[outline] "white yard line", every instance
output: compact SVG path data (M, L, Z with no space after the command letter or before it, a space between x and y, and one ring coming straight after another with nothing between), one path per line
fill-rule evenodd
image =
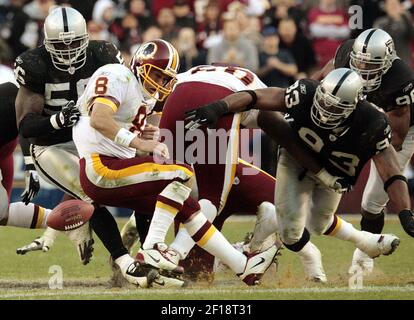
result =
M111 296L128 295L135 296L152 294L169 295L178 295L182 297L197 294L212 294L247 293L251 294L258 293L272 293L276 294L289 293L346 293L354 294L356 292L361 292L365 293L370 292L414 292L414 286L372 286L357 290L352 290L346 287L320 288L285 288L259 289L179 289L148 289L126 290L70 290L66 289L58 290L50 290L46 292L31 292L19 293L14 290L9 293L0 294L0 299L27 298L63 296L91 296L102 295ZM176 300L177 296L174 297Z

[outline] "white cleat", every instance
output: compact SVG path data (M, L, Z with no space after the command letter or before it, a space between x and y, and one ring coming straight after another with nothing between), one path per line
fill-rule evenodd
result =
M121 272L124 278L130 283L138 286L143 288L147 288L151 286L154 281L159 275L158 271L150 266L144 265L137 261L134 261L128 265L123 269L121 267Z
M247 259L245 269L243 273L238 275L241 280L250 286L260 284L260 280L271 265L272 263L276 262L276 257L278 254L281 247L281 244L278 242L271 246L271 247L264 251L253 253L246 253Z
M327 278L323 267L321 254L318 248L312 243L308 242L309 243L305 246L309 246L309 250L306 250L306 252L297 252L300 258L305 271L306 279L310 281L323 283L327 283Z
M361 268L364 275L366 276L372 273L373 272L374 264L374 260L366 254L359 249L357 247L354 252L352 262L352 264L348 272L349 274L353 274L354 272L352 271L357 270L359 269L357 268Z
M184 268L178 265L180 258L179 253L174 250L169 248L166 244L162 243L155 244L153 249L140 249L136 255L136 259L142 263L148 264L158 269L166 270L167 271L171 271L175 273L180 274L184 273Z
M375 258L381 255L389 255L394 252L400 243L400 239L392 234L373 234L365 231L361 231L364 235L364 239L356 244L356 247L365 253L371 258Z
M159 270L159 274L154 280L151 286L151 287L160 289L169 288L179 288L186 287L188 283L183 279L172 272L170 272L163 270Z
M65 232L69 238L75 245L81 262L85 265L89 263L92 257L94 248L93 247L94 241L92 237L92 231L90 227L89 222L76 229L69 231Z

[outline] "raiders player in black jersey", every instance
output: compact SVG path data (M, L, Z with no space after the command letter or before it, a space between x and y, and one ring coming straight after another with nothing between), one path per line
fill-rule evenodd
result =
M291 144L298 140L302 147L306 147L331 175L345 177L351 185L354 184L364 164L372 158L384 183L384 187L396 209L403 215L407 214L411 215L410 202L406 180L400 173L394 148L390 145L391 131L384 113L362 98L362 81L358 74L350 69L340 68L329 73L321 84L311 80L300 80L287 89L272 88L236 93L214 103L187 113L188 127L214 123L218 117L227 112L242 112L248 107L264 110L280 111L289 114L290 127L297 138L287 142ZM391 254L399 243L399 239L393 235L380 235L358 230L334 214L341 198L340 194L320 184L313 174L303 175L303 168L299 163L301 159L291 157L286 150L282 148L277 170L277 182L275 200L280 235L287 248L294 251L313 250L309 246L309 235L304 224L313 233L331 235L343 240L351 241L361 250L373 258L381 254ZM260 125L271 129L266 131L274 138L272 127L283 126L272 118L268 121L263 115L258 119Z
M413 114L414 102L414 76L409 66L396 56L392 38L384 31L380 29L369 29L360 34L357 38L346 41L339 47L333 60L327 64L321 72L312 77L317 78L335 68L349 67L355 71L362 77L364 85L363 90L367 100L383 110L389 119L392 130L392 144L397 151L397 157L400 170L403 172L410 160L414 152L414 118ZM389 199L381 186L381 181L375 164L371 163L370 175L364 191L361 207L361 229L375 233L381 233L384 225L384 211ZM352 265L362 265L365 272L370 273L373 269L373 260L356 249L353 258ZM413 218L405 217L403 227L410 236L414 237L414 223Z
M101 66L112 63L123 63L120 52L113 44L103 41L89 41L85 20L79 12L72 8L58 7L49 13L44 24L45 41L43 46L26 52L18 57L15 64L15 74L20 87L16 100L16 116L20 133L31 140L31 155L36 169L42 177L65 192L67 196L90 201L81 188L79 178L79 157L72 139L72 126L78 121L80 114L74 104L82 94L90 77ZM112 256L116 258L128 253L123 244L115 220L105 207L97 207L89 223ZM89 225L85 225L67 234L77 246L78 252L83 263L87 265L92 255L93 241ZM52 244L56 233L49 228L41 238L23 248L22 253L36 249L41 249ZM131 272L126 274L127 280L136 283L134 272L140 269L131 267Z

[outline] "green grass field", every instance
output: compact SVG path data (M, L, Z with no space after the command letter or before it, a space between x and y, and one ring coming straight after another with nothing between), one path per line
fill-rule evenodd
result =
M414 299L414 240L409 238L403 231L396 219L386 222L385 232L394 233L400 237L401 243L397 251L390 256L377 258L374 274L363 279L363 289L351 290L348 285L349 277L347 273L354 249L352 245L329 237L313 237L313 241L321 250L329 283L326 285L310 283L304 280L304 274L298 257L286 250L281 251L278 271L272 270L264 277L262 285L252 288L246 286L230 272L223 272L217 275L212 285L206 282L194 283L183 289L138 289L132 286L121 288L110 288L107 283L112 273L108 263L108 255L99 240L96 241L94 258L89 265L83 266L78 260L77 254L71 242L61 234L49 253L38 252L30 253L19 257L15 252L16 248L33 240L41 231L12 228L0 228L0 299L140 299L196 299L200 300L207 299L334 299ZM249 221L230 221L225 224L224 233L231 242L242 240L246 232L253 230L254 220ZM50 289L48 283L55 266L60 266L63 273L63 289ZM119 226L125 221L119 221ZM352 221L356 226L357 220Z

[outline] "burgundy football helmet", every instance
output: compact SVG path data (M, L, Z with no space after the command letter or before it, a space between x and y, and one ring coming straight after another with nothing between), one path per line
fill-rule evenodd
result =
M159 101L163 101L171 92L176 81L176 77L179 67L179 56L177 50L168 42L160 39L156 39L142 44L137 50L130 62L130 68L138 79L140 79L142 85L146 93ZM171 79L166 83L160 85L150 77L150 72L155 69L160 71L165 75L166 75ZM152 92L148 91L147 87L156 89Z

